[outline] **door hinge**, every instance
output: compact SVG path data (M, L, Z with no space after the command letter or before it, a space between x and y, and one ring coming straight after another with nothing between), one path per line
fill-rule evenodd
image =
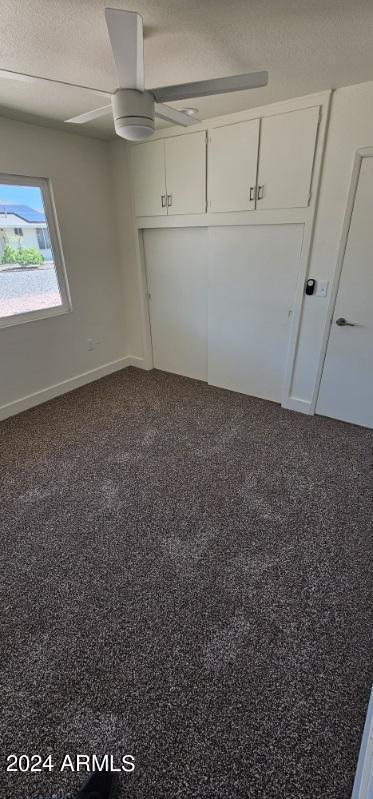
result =
M310 204L312 195L312 190L309 191L308 201L308 205Z

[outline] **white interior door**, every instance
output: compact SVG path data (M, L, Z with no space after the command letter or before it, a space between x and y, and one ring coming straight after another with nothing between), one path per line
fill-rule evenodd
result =
M303 234L303 225L277 225L210 228L208 363L208 381L212 384L281 403L290 325L290 317L296 290Z
M255 193L257 166L259 133L259 119L253 120L215 128L210 131L208 151L208 212L221 212L255 210Z
M167 214L166 197L164 142L160 140L131 146L130 153L130 163L136 216L155 216Z
M373 428L373 156L362 160L345 252L337 299L332 321L327 351L316 410L320 414Z
M168 198L168 214L196 214L205 213L206 209L206 135L205 130L193 133L170 138L165 140L166 175L166 182Z
M144 248L149 295L149 304L154 365L158 369L207 381L207 249L208 233L207 228L178 228L144 230Z
M319 117L319 107L317 106L263 118L261 122L259 167L258 172L258 197L257 206L258 210L266 209L306 207L309 203L314 158Z

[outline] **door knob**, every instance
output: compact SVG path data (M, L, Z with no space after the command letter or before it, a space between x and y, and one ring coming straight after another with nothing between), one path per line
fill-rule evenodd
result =
M355 326L355 323L349 322L345 319L345 318L341 317L336 320L336 324L339 326Z

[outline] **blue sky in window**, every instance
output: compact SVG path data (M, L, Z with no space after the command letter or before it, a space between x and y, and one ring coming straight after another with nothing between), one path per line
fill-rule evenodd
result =
M41 190L38 187L22 186L0 183L0 202L6 202L17 203L27 205L36 210L44 212Z

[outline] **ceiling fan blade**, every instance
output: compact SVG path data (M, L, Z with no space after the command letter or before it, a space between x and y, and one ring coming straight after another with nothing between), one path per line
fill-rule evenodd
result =
M143 20L139 13L117 9L105 8L105 15L110 39L119 79L119 88L135 89L144 92L144 64L143 41Z
M186 127L201 122L198 118L189 115L184 112L178 110L166 105L157 103L155 105L155 116L161 119Z
M21 82L40 83L47 83L88 90L95 93L104 95L109 98L111 97L111 93L103 90L79 84L75 84L68 82L40 76L36 76L25 73L21 73L11 70L0 69L0 79L2 78L16 80Z
M82 124L88 122L106 115L112 112L112 105L106 105L105 106L89 111L65 120L66 123Z
M260 72L243 74L229 77L206 80L189 83L156 88L150 90L155 98L156 102L169 102L179 100L189 99L250 89L261 87L267 85L268 81L268 72L262 71Z

